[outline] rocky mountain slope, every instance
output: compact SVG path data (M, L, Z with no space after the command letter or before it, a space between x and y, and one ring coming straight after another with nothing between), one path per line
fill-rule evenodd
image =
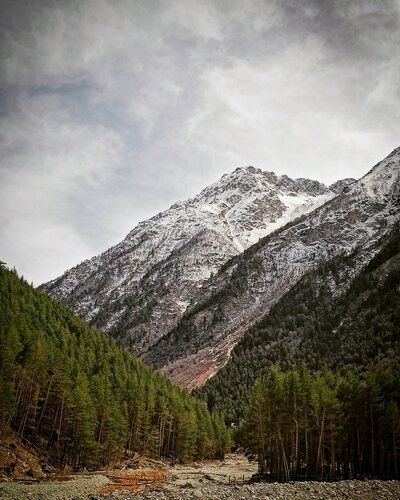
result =
M337 255L349 254L359 245L364 249L352 271L354 275L379 251L378 241L391 230L399 219L400 199L399 185L400 151L399 147L360 180L348 179L337 182L328 188L318 182L305 179L294 180L250 167L237 169L201 192L196 198L177 203L168 210L138 225L120 244L66 272L63 276L44 285L43 289L69 306L94 325L108 331L152 365L168 374L181 385L190 388L200 385L224 366L233 348L249 327L256 322L309 270Z
M181 385L191 388L202 384L225 364L232 349L248 328L266 314L272 305L300 279L305 272L317 266L320 262L342 254L349 254L357 247L362 247L362 252L349 272L347 284L380 249L379 242L384 235L389 233L400 219L400 149L399 147L361 179L343 186L340 194L309 214L303 216L272 233L224 265L218 275L208 280L200 290L178 325L145 354L145 359L168 374Z
M319 182L306 179L293 180L286 176L280 176L251 167L237 169L205 189L193 199L176 203L169 209L141 223L119 244L100 255L82 263L40 288L55 298L62 301L93 325L107 331L138 353L143 353L159 339L177 325L182 315L208 279L219 271L222 265L230 258L239 254L261 238L292 220L311 211L336 195L337 189L331 190Z
M207 401L209 409L223 415L228 423L242 421L246 413L253 383L275 363L285 370L304 364L313 371L326 368L346 374L350 370L355 370L360 374L366 371L372 364L386 370L390 367L396 374L400 372L400 223L392 232L376 242L376 248L382 248L354 279L354 271L359 260L365 261L363 248L358 247L348 256L339 255L321 264L316 268L306 273L271 309L261 320L249 328L233 350L227 364L195 392Z

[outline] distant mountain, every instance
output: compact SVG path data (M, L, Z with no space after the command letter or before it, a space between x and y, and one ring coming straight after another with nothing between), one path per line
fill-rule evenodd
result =
M225 365L233 348L249 328L264 316L275 303L309 270L313 269L320 263L339 255L350 254L358 247L363 249L349 272L349 277L356 275L380 249L379 242L398 223L400 216L400 149L399 147L361 179L348 185L341 193L310 213L302 216L264 238L222 267L218 275L208 280L193 299L193 306L189 307L179 324L145 354L144 359L170 376L182 386L194 387L202 384ZM341 287L347 287L344 281Z
M319 182L306 179L293 180L284 175L280 176L251 167L237 169L206 188L193 199L176 203L167 210L139 224L120 244L64 273L61 277L42 285L41 289L67 305L93 325L109 332L134 351L142 354L178 324L182 316L210 277L218 272L228 259L239 254L261 238L296 218L309 212L334 197L335 193Z

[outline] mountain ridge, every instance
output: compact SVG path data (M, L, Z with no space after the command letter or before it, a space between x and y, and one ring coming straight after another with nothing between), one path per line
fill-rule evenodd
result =
M294 180L285 175L279 176L271 172L264 172L251 166L238 168L204 189L194 198L175 203L168 209L137 225L120 244L64 273L64 275L41 286L42 290L65 303L90 323L119 337L124 336L124 342L141 354L153 343L174 327L191 302L198 288L231 257L237 255L261 237L303 213L307 212L336 195L320 182L306 179ZM156 297L154 301L147 300L144 295ZM126 338L125 331L130 329L130 340ZM150 316L150 326L145 325Z
M364 246L364 260L371 258L378 249L373 246L380 237L390 231L399 218L400 201L399 184L400 149L397 149L371 169L363 178L349 185L348 189L315 210L307 216L302 217L264 238L240 256L232 258L212 283L207 283L208 290L200 290L198 295L200 306L195 307L181 323L144 356L145 360L163 371L181 384L191 388L203 383L226 363L232 349L245 330L260 318L304 273L322 261L341 253L349 253L357 246ZM364 261L360 261L356 272L362 267Z
M43 289L64 302L96 326L106 330L131 350L141 355L145 361L167 374L177 383L190 389L202 384L225 365L233 348L249 327L260 319L308 270L337 255L351 253L358 245L363 247L363 257L353 270L354 274L380 249L375 244L399 219L399 182L400 148L397 148L359 180L344 179L333 184L331 189L318 182L300 178L295 180L251 167L238 168L204 189L196 197L176 204L135 227L120 244L67 272L61 277L45 285Z

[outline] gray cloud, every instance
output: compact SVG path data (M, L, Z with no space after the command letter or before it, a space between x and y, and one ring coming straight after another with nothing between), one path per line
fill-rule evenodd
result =
M0 257L37 283L61 274L65 269L119 241L139 221L191 195L236 166L251 165L296 177L305 176L329 183L341 177L361 176L377 161L399 145L400 129L400 2L396 0L365 0L203 1L96 0L2 1L0 8L0 151Z

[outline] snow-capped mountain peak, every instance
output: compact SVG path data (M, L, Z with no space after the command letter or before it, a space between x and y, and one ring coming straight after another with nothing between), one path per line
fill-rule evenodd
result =
M43 289L67 304L86 319L105 330L118 329L130 338L135 349L141 353L174 325L191 301L198 288L230 258L238 254L263 237L297 217L311 211L336 195L320 182L304 179L294 180L285 175L280 176L250 166L243 168L238 168L204 189L195 198L177 202L168 209L137 225L120 244L66 272L63 276L44 285ZM146 320L142 318L146 309Z
M199 291L193 302L197 306L189 308L182 323L162 339L145 354L145 360L169 375L178 383L189 388L202 384L226 363L233 348L246 330L268 313L270 307L301 278L306 271L315 268L318 264L335 256L347 256L357 249L352 268L337 281L338 290L344 291L356 273L366 265L379 249L385 237L399 224L400 218L400 150L396 150L357 181L342 182L340 193L306 216L293 221L252 247L238 258L231 260L218 275L208 281ZM324 286L330 287L331 283L325 281Z
M252 167L238 168L204 189L195 198L175 203L167 210L137 225L120 244L66 272L63 276L44 285L43 289L64 302L96 326L108 331L155 366L161 368L183 386L193 387L202 383L224 365L237 341L248 327L267 313L269 309L305 272L331 256L350 253L357 246L362 249L357 264L360 269L378 249L377 242L399 222L400 203L399 183L400 147L359 180L345 179L328 188L319 182L301 178L295 180Z
M302 179L294 180L285 175L278 176L273 172L267 172L250 166L243 168L238 168L229 174L225 174L220 180L204 189L192 202L200 209L217 215L224 223L227 234L240 251L247 248L262 237L300 215L311 211L334 196L336 195L322 184L317 181Z

